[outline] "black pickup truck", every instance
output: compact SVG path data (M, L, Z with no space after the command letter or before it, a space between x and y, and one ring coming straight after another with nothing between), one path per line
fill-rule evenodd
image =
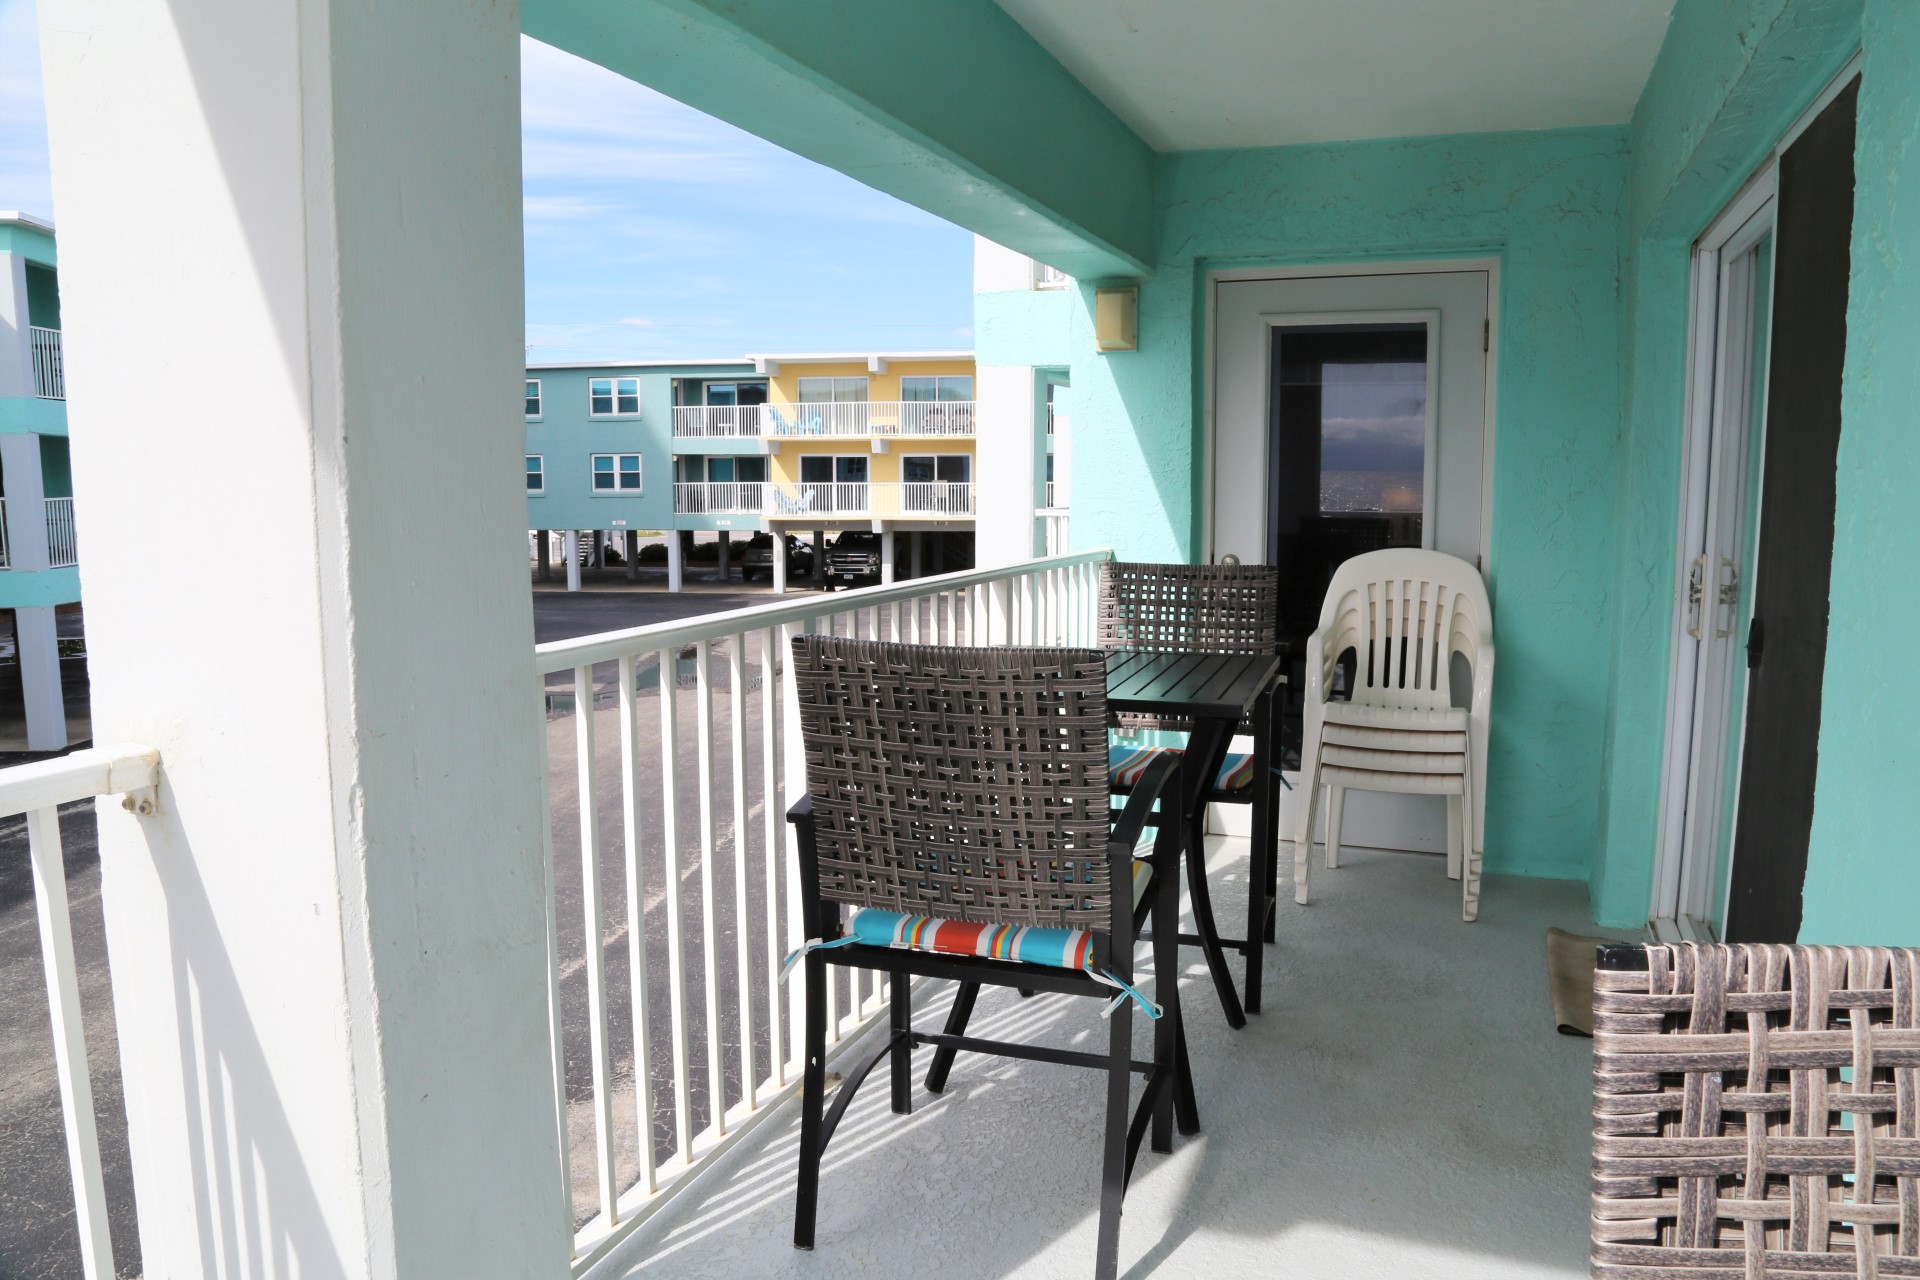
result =
M882 534L865 530L851 530L841 533L827 550L826 563L826 577L828 590L881 580Z

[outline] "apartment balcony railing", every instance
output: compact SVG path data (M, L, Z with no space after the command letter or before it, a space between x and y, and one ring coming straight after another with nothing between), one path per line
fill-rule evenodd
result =
M1044 505L1046 509L1053 510L1058 508L1064 495L1064 489L1057 481L1049 480L1045 482Z
M77 566L77 536L71 496L44 500L48 569ZM16 569L6 525L7 499L0 497L0 570Z
M788 438L858 436L972 437L975 433L975 401L867 401L750 406L679 406L674 409L674 435L681 438Z
M73 511L73 498L50 498L45 501L49 568L71 567L77 565L77 537Z
M46 399L65 400L61 330L38 326L30 326L32 365L36 397Z
M681 482L674 485L676 514L692 515L729 514L761 515L766 511L768 485L763 482Z
M550 955L556 1114L575 1219L574 1272L585 1271L799 1087L803 984L780 982L781 959L802 943L796 856L783 816L805 788L794 675L786 659L792 639L805 631L943 644L1091 645L1101 551L774 604L536 647L536 660L551 713L546 739L555 808L579 813L577 832L556 832L549 885L582 886L583 920L563 924ZM827 990L830 1055L882 1015L889 995L884 978L841 975ZM561 1010L585 1008L585 1029L562 1021ZM634 1071L634 1044L653 1046Z
M769 484L767 515L778 518L802 518L808 516L866 516L876 518L971 518L975 513L974 486L970 483L913 482L804 482Z

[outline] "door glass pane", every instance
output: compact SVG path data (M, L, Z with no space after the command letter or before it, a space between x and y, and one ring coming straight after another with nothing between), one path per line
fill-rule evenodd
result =
M970 477L970 457L963 455L942 455L937 460L937 480L946 483L966 483Z
M902 376L900 380L901 396L902 401L930 401L936 399L936 389L937 379L930 376Z
M924 456L909 456L902 459L903 481L909 483L922 483L934 481L934 458Z
M1426 328L1423 324L1276 328L1272 348L1270 563L1282 566L1282 637L1301 641L1316 627L1324 593L1337 566L1355 555L1389 546L1421 546L1427 410Z
M710 406L731 406L737 403L737 388L735 384L709 384L706 388L706 403Z
M868 398L868 378L862 377L843 377L834 379L834 399L839 402L865 402Z
M868 458L863 455L836 456L834 480L844 483L857 483L866 482L868 475Z
M938 398L942 400L964 401L973 399L973 378L969 376L948 376L938 379Z
M800 476L803 483L819 483L830 482L834 476L833 458L828 455L804 455L800 461Z
M803 377L798 379L799 403L825 403L832 401L834 378Z
M764 483L767 477L767 460L762 456L736 459L736 479L743 483Z
M708 459L708 480L717 483L727 483L735 480L735 460L731 458L717 457Z
M765 383L758 384L739 384L737 390L737 403L749 406L766 404L768 397L768 389Z

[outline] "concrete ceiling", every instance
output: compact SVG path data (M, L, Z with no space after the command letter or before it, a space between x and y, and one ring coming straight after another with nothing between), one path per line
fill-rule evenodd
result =
M1623 123L1629 118L1666 31L1672 0L998 0L1000 5L1147 142L1158 150L1183 150Z

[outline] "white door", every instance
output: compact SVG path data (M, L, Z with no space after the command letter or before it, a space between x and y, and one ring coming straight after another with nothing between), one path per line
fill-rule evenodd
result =
M1210 557L1282 565L1282 633L1296 643L1312 632L1333 567L1353 554L1396 544L1436 548L1480 565L1486 541L1487 401L1490 271L1481 263L1459 268L1220 279L1213 283L1215 369L1211 452ZM1441 852L1446 847L1444 800L1353 792L1348 798L1342 842L1362 846ZM1220 820L1231 829L1236 816L1229 807Z
M1706 941L1723 933L1747 692L1746 648L1759 524L1769 346L1776 176L1770 167L1718 218L1696 247L1687 442L1682 484L1681 572L1673 637L1670 704L1660 852L1651 916L1661 936Z

